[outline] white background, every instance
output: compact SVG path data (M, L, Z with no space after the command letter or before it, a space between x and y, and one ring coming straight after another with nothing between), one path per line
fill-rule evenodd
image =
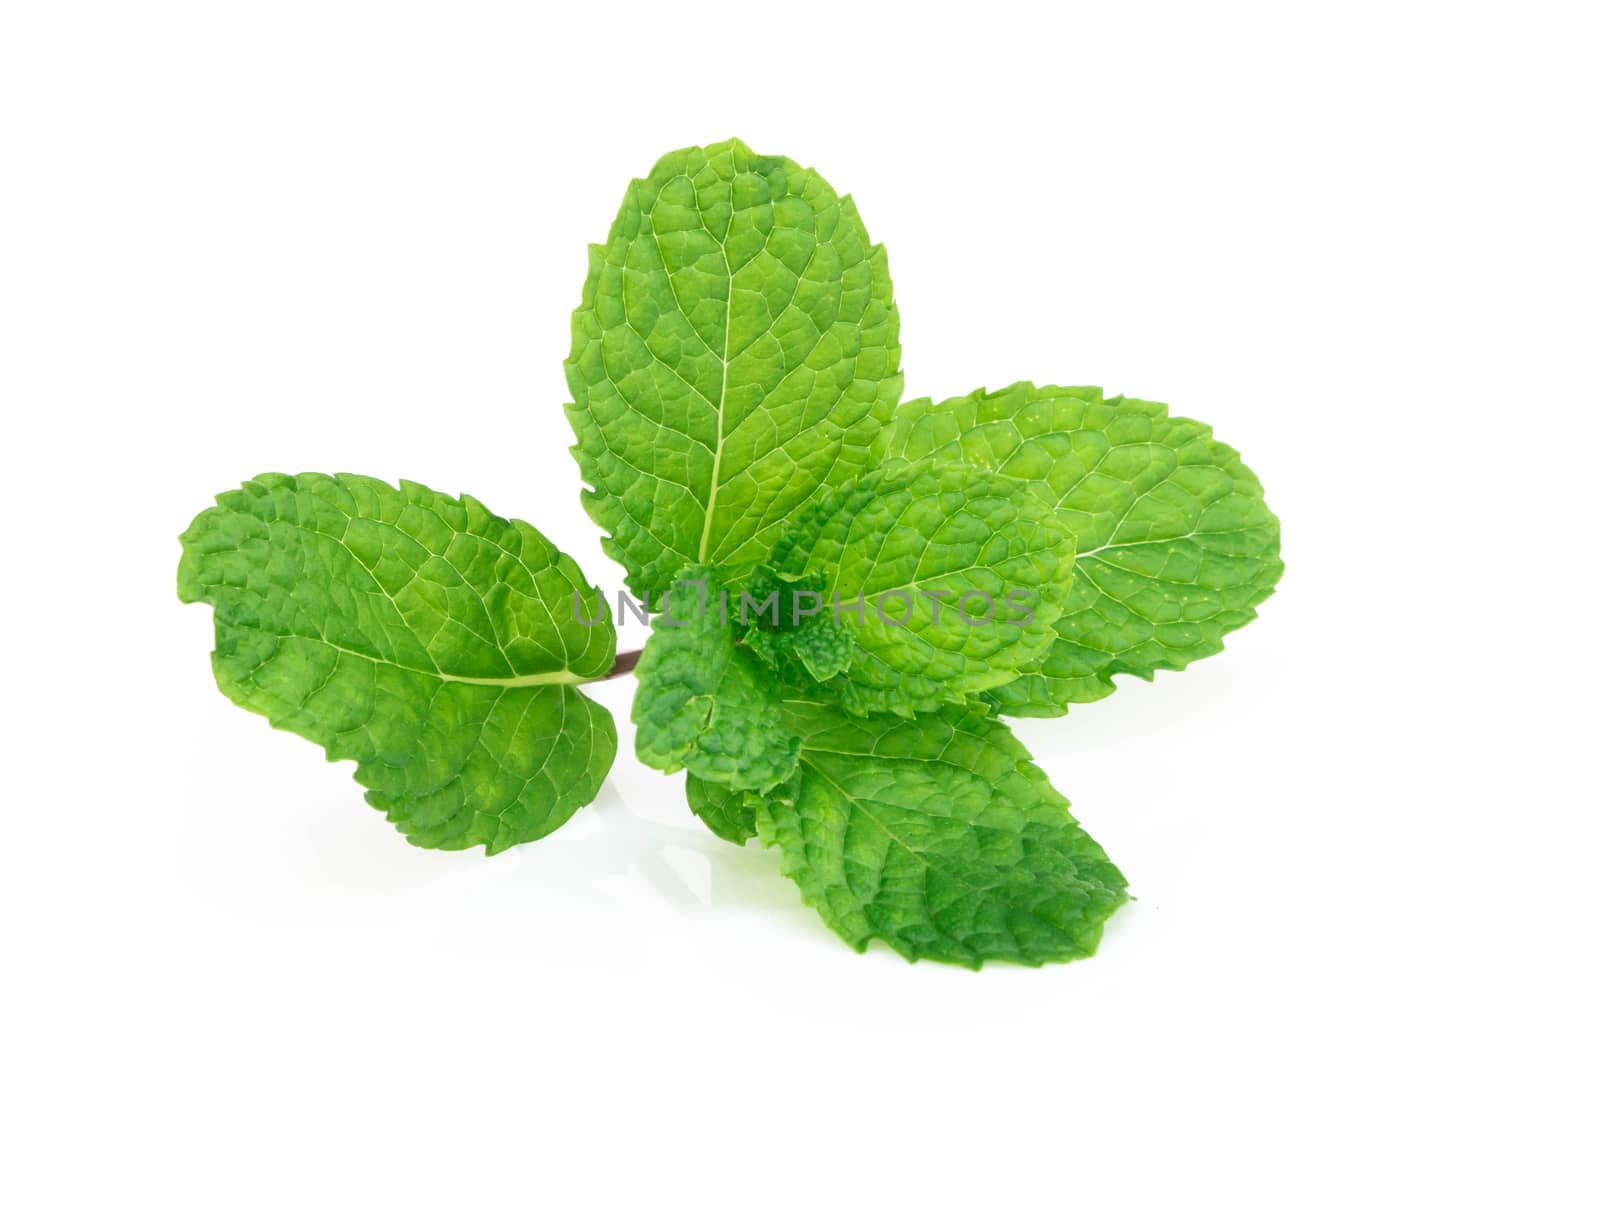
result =
M1596 1189L1594 493L1597 305L1595 32L1579 4L1014 8L992 1L949 11L820 5L6 5L0 24L0 401L6 474L3 903L3 1196L21 1202L572 1201L1594 1202ZM561 367L589 241L603 237L626 183L668 149L732 136L820 167L891 252L910 397L1032 380L1092 384L1166 401L1244 451L1284 523L1285 581L1223 656L1019 732L1134 884L1096 959L1060 967L969 971L852 953L803 907L772 852L720 844L685 811L681 787L622 755L602 796L556 836L497 858L414 850L363 803L346 766L226 703L210 682L210 611L175 601L176 533L219 492L264 469L403 475L533 521L610 590L622 581L579 507ZM593 691L625 718L630 683Z

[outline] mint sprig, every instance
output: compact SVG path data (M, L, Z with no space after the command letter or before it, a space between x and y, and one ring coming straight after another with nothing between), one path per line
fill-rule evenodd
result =
M1253 473L1205 427L1149 402L1032 383L900 406L898 319L883 248L870 242L852 201L788 159L757 155L737 141L674 152L629 186L606 243L593 247L566 368L585 505L635 593L658 613L644 651L617 656L609 609L575 564L525 522L499 518L475 500L351 475L263 475L222 496L183 533L179 596L215 608L214 676L229 699L353 762L368 798L417 846L496 852L550 833L595 796L617 752L614 722L580 687L636 668L637 756L665 772L684 770L688 806L722 839L779 846L784 870L830 927L859 949L876 937L903 955L976 966L991 958L1033 965L1090 955L1127 885L999 716L1055 715L1108 694L1121 673L1147 678L1220 651L1225 635L1248 622L1281 576L1277 525Z

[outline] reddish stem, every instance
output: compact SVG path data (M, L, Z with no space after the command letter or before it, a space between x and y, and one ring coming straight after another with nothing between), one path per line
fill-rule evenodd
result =
M597 681L604 681L632 674L643 650L633 650L618 654L614 663L610 670Z

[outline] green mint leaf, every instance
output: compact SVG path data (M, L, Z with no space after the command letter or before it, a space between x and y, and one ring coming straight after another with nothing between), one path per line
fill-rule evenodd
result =
M632 715L637 728L637 753L642 762L669 773L686 767L694 775L739 789L768 791L793 775L798 743L784 730L779 703L753 654L736 646L734 621L723 612L727 596L711 568L691 565L671 588L636 667L638 683Z
M929 710L1009 682L1044 658L1056 640L1052 626L1062 612L1070 584L1074 550L1073 534L1024 483L960 464L900 467L896 472L876 472L820 500L794 519L773 554L773 567L786 578L820 577L825 605L851 634L854 650L837 688L839 701L854 712Z
M1112 675L1129 674L1148 680L1160 669L1176 670L1222 649L1224 636L1249 622L1281 576L1278 521L1266 506L1258 478L1202 423L1170 416L1165 405L1129 398L1104 399L1095 388L1036 387L1025 381L991 393L983 390L936 404L924 397L900 407L880 447L882 456L920 463L966 463L1030 483L1076 535L1078 551L1072 589L1056 628L1059 638L1040 666L991 692L1001 710L1015 715L1058 716L1070 705L1099 699L1114 690Z
M824 575L812 575L791 583L767 567L759 567L747 579L737 597L740 601L738 616L743 628L738 639L768 666L781 672L798 669L814 682L825 683L843 672L852 660L854 645L850 627L835 620L827 603L827 581ZM785 681L793 681L793 674L784 674Z
M482 845L491 854L550 833L595 796L616 752L616 733L610 713L581 694L574 684L604 675L613 660L615 636L605 605L574 563L525 522L500 519L470 497L455 499L406 481L399 488L357 475L266 474L223 496L183 533L177 592L184 602L207 602L215 609L215 681L233 702L325 747L329 760L354 760L367 799L419 846L452 850Z
M690 774L686 778L686 791L689 807L715 835L737 845L742 845L757 834L753 803L760 797L742 790L730 788L723 784L711 782Z
M868 464L870 448L900 395L898 320L883 247L872 245L850 198L840 198L818 174L781 157L757 155L735 140L665 155L645 179L632 181L606 243L591 248L589 274L572 321L572 345L566 368L573 403L566 408L578 441L574 451L588 486L583 505L608 535L604 546L625 568L635 595L658 595L689 565L760 563L786 518L825 485L850 480Z
M877 937L910 960L924 958L976 967L990 958L1032 965L1089 956L1098 945L1103 923L1126 898L1126 880L1070 815L1069 807L1000 720L953 710L906 719L884 716L856 717L822 704L791 702L786 707L790 725L803 736L800 773L783 798L753 798L760 839L782 849L782 868L831 928L859 951Z
M835 678L848 667L853 655L854 646L850 628L826 617L818 617L796 628L776 629L754 628L745 635L745 644L768 665L776 669L798 664L813 681L825 683Z

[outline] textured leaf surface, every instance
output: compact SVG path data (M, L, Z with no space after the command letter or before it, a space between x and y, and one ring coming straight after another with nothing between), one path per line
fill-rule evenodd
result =
M773 566L786 577L817 576L823 580L831 607L837 595L839 621L850 628L855 650L840 681L839 698L852 712L891 711L902 714L935 708L1010 681L1044 657L1056 640L1052 626L1064 607L1073 568L1073 535L1025 483L959 464L903 467L895 473L874 473L814 504L793 521L773 555Z
M184 602L207 601L215 610L215 679L229 699L324 747L330 760L354 759L367 799L419 846L453 849L482 845L491 853L550 833L594 797L616 754L613 719L572 684L604 674L612 662L616 638L603 602L572 561L526 523L499 519L471 497L455 499L407 481L399 487L356 475L268 474L218 498L185 532L177 586ZM591 624L574 620L575 591Z
M1036 387L1024 381L993 393L982 391L936 404L920 398L899 409L881 447L885 457L937 463L966 463L1030 483L1077 536L1077 568L1064 613L1055 623L1059 638L1040 667L991 692L1004 711L1021 715L1058 715L1070 704L1099 699L1114 690L1112 675L1129 673L1148 680L1158 669L1176 670L1222 649L1224 635L1248 623L1281 576L1278 521L1265 504L1260 483L1232 448L1214 440L1209 426L1169 415L1164 405L1130 398L1104 399L1097 388Z
M851 628L835 619L825 575L815 575L791 582L781 578L768 567L758 567L740 591L739 618L745 622L738 639L767 665L789 680L796 669L812 681L826 682L844 671L852 660L854 645Z
M691 774L686 777L686 794L690 809L717 836L741 846L757 834L753 803L760 797L747 792L704 780Z
M900 395L898 324L884 250L871 244L850 198L839 198L821 176L782 157L756 155L737 140L665 155L645 179L632 181L606 243L592 248L582 303L574 314L567 377L574 403L567 408L578 442L574 451L589 487L583 504L609 536L606 550L625 567L634 594L663 592L686 564L760 562L774 541L780 524L824 484L848 480L867 466L870 447Z
M769 790L790 777L795 767L797 743L783 728L778 699L763 680L761 668L751 651L736 647L734 619L725 614L723 589L711 569L691 565L671 589L635 670L638 680L633 710L639 757L645 764L670 772L687 767L696 776L742 789Z
M835 931L859 950L878 937L909 959L927 958L976 967L989 958L1030 964L1079 958L1094 953L1104 922L1126 898L1126 880L1071 816L1067 805L1000 720L953 710L906 719L886 716L855 717L823 704L789 703L789 723L802 737L801 770L790 801L756 798L757 825L764 844L781 846L783 870Z

